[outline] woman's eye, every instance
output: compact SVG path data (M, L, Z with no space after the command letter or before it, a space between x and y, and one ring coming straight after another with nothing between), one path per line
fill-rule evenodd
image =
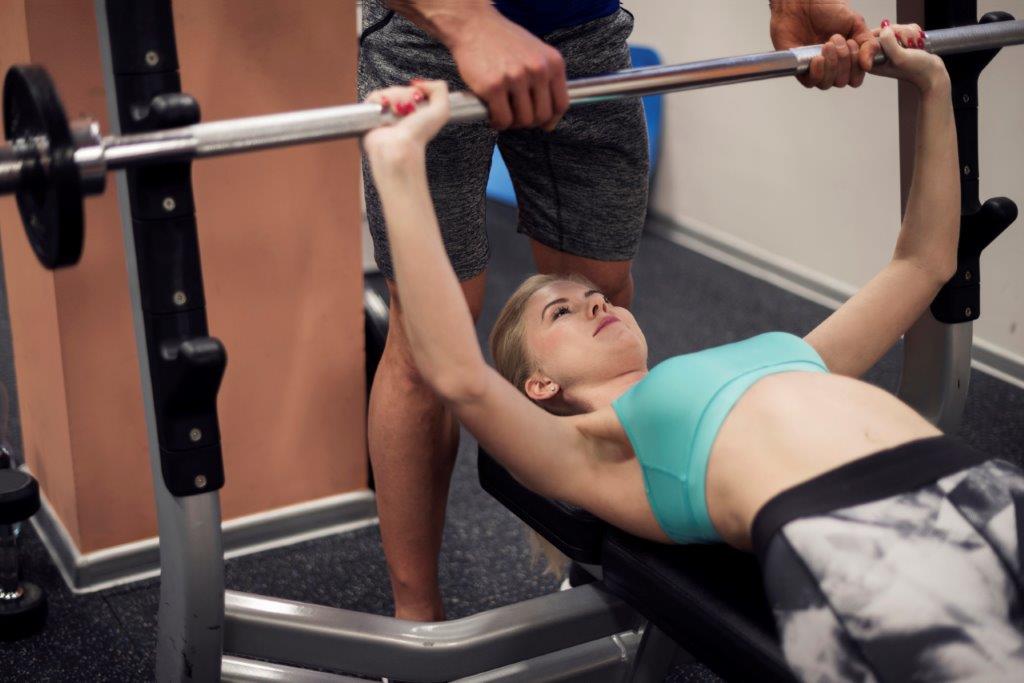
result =
M570 312L570 309L566 306L559 306L555 311L552 318L554 320L558 319L561 316Z

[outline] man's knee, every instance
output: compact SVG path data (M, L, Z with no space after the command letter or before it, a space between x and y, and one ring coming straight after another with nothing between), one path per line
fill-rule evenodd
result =
M617 306L629 307L632 302L634 287L631 269L631 262L603 262L576 258L571 264L567 264L566 272L574 272L585 277L589 280Z
M617 305L627 307L631 306L634 289L634 285L630 267L626 266L624 269L611 271L606 283L599 282L595 282L605 294L610 299Z
M534 239L531 242L534 259L539 271L543 273L574 273L584 276L592 282L618 306L628 306L632 303L633 281L631 272L632 260L614 261L604 261L571 254L556 250Z
M389 323L388 334L378 370L378 378L382 373L387 375L391 381L399 383L401 391L419 393L428 392L429 387L416 366L407 338L401 328L401 321L392 317Z

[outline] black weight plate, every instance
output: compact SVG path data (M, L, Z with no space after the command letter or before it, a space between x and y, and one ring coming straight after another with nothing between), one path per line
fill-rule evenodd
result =
M14 469L0 470L0 524L12 524L26 520L37 512L40 506L40 497L38 484L33 477L23 471Z
M84 226L80 178L74 159L74 146L65 112L52 81L44 68L32 65L18 65L10 68L5 79L3 93L4 126L6 138L12 143L20 139L29 140L42 137L48 140L48 153L30 145L19 148L24 166L22 181L17 193L17 201L28 239L41 263L51 269L76 263L81 255Z
M24 581L21 585L23 593L21 597L13 600L0 600L0 641L14 640L31 636L41 631L45 626L48 609L48 603L46 593L39 586Z

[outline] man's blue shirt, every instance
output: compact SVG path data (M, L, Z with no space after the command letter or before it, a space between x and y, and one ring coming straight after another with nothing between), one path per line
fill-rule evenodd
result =
M601 17L608 16L619 9L620 0L494 0L495 7L506 17L538 36L543 36L558 29L575 26Z

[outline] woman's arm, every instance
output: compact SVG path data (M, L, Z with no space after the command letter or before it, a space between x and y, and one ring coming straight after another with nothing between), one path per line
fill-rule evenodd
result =
M956 132L951 103L949 77L939 57L901 47L891 29L885 28L879 37L890 63L876 67L875 72L913 82L920 91L913 179L905 213L892 259L887 266L835 312L806 336L806 341L814 347L832 372L858 377L871 367L885 354L928 307L940 289L956 271L959 232L960 194ZM919 28L902 26L896 29L906 45L918 38Z
M591 460L586 457L586 442L574 420L553 416L531 402L484 362L471 315L447 256L428 189L425 167L425 145L448 119L448 94L444 83L422 83L417 90L430 98L419 109L393 126L376 129L365 136L364 145L382 204L402 307L404 327L415 362L423 378L453 410L456 416L520 482L542 495L574 502L574 493L586 486ZM371 101L387 101L399 115L411 111L414 88L392 88L369 96Z

